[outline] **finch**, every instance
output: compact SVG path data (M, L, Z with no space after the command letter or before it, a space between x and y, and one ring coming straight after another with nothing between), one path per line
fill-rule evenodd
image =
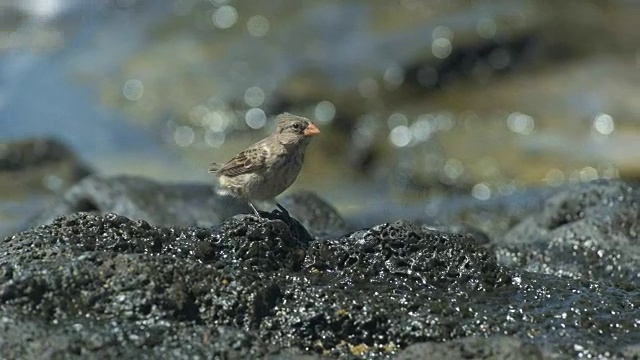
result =
M286 113L277 116L277 127L272 134L241 152L223 165L214 163L210 165L209 172L215 174L218 179L217 193L221 195L229 195L247 200L257 217L262 217L251 201L272 200L292 185L301 170L306 149L312 137L320 133L316 125L306 118ZM288 214L285 208L276 202L277 207L284 213Z

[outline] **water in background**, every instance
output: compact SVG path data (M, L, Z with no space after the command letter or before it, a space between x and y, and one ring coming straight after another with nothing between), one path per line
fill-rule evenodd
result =
M306 165L295 187L315 189L346 213L358 213L364 209L425 199L436 194L471 194L481 201L536 184L556 186L572 181L586 181L600 177L638 178L640 167L639 84L640 5L631 1L580 2L480 1L425 2L421 1L293 1L277 2L174 0L53 1L29 0L0 3L0 143L31 137L53 137L61 140L97 172L109 175L126 173L173 181L209 181L207 163L224 160L271 131L273 116L284 110L307 116L317 122L323 133L310 147ZM14 224L64 189L47 185L5 197L0 208L0 222ZM10 189L13 185L5 180L0 185Z

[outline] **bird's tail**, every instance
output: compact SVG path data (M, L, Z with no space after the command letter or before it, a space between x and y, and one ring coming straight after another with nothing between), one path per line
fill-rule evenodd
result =
M222 164L215 163L211 163L209 166L208 172L210 173L214 173L218 171L222 166Z
M219 195L223 196L227 196L231 195L231 194L228 189L221 185L219 179L215 179L213 187L215 192ZM209 166L208 172L210 173L214 173L218 171L224 165L216 163L211 163Z

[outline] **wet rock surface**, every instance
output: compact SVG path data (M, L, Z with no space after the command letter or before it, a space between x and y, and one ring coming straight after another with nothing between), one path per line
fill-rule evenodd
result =
M0 245L0 347L3 357L60 357L191 358L195 356L234 358L408 358L500 358L571 358L579 356L629 356L640 342L638 284L633 277L637 247L637 188L620 181L601 181L560 189L529 216L502 237L465 234L463 226L453 233L407 221L382 224L337 237L316 237L298 221L280 212L265 213L263 219L250 215L236 215L212 227L161 226L115 214L76 213L3 239ZM600 256L581 257L576 241L587 237L605 251ZM566 246L554 246L546 254L540 250L565 236ZM576 235L550 234L559 228ZM566 268L581 270L571 274Z
M501 263L522 268L529 271L607 282L628 283L636 287L640 284L640 189L621 181L610 181L600 180L565 189L548 198L540 212L526 218L507 233L498 243L498 256Z
M400 360L425 359L457 359L480 358L509 359L535 360L549 358L548 356L544 356L542 351L537 347L519 339L511 337L499 336L484 338L477 337L465 338L443 343L420 343L410 346L401 354L396 359Z

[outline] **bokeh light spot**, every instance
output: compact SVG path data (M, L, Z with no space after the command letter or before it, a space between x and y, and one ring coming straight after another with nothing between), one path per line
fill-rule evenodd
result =
M515 112L510 114L507 118L507 126L512 132L524 135L528 135L532 133L535 127L535 123L534 118L530 116L519 112Z
M412 124L411 129L413 133L414 138L418 141L424 141L428 140L431 136L433 132L432 126L430 120L429 121L430 116L420 115L414 124Z
M210 147L217 148L221 146L225 143L225 138L226 136L224 132L218 132L211 129L209 129L205 132L204 139L206 144Z
M598 177L598 173L596 169L590 166L586 166L580 170L579 175L580 181L585 182L591 181L597 179Z
M53 175L48 175L43 177L42 179L42 183L44 187L54 192L59 192L64 190L65 182L63 179L56 175L51 174Z
M177 145L181 147L188 147L193 143L195 138L195 134L192 128L188 126L178 126L174 133L174 140Z
M435 128L439 131L448 131L454 128L455 122L453 115L447 112L442 112L444 113L437 114L435 117Z
M450 159L445 162L443 169L445 176L446 176L450 179L454 180L459 178L464 172L464 167L461 161L457 159Z
M549 170L544 180L549 185L555 187L557 187L563 184L565 180L565 175L561 170L557 169L552 169L550 170Z
M442 25L441 26L437 26L432 32L432 39L434 40L442 38L449 40L453 40L453 32L449 27Z
M259 87L255 86L247 89L244 94L244 99L245 103L251 107L258 107L262 105L265 99L265 92Z
M246 112L245 117L245 121L247 125L253 129L259 129L263 127L266 123L267 118L266 114L262 109L258 108L252 108Z
M213 131L218 132L224 132L231 122L227 113L223 111L209 111L203 119L203 124Z
M124 84L122 90L123 94L125 98L131 101L136 101L142 98L144 92L144 88L143 84L140 80L136 79L128 79Z
M206 126L205 118L208 113L209 113L209 109L206 106L202 105L197 105L192 108L189 112L189 117L190 121L194 124L197 124L202 126Z
M389 135L389 139L392 144L397 147L405 147L410 143L411 139L411 133L408 127L404 125L396 127L392 129Z
M452 51L452 45L449 39L443 38L438 38L433 41L432 46L432 52L435 57L439 59L444 59L450 55Z
M227 29L233 26L237 22L238 18L238 14L236 9L232 6L228 5L224 5L219 8L214 12L212 16L212 20L215 26L222 29Z
M615 127L613 119L610 115L602 113L598 115L594 118L593 125L594 129L601 134L605 135L609 135L613 132Z
M327 123L331 122L334 118L336 113L335 105L331 102L326 100L318 103L315 108L314 114L316 119L321 123Z
M474 185L471 192L473 197L480 200L488 200L491 196L491 190L487 184L485 183L479 183L475 185Z
M389 116L387 123L389 129L393 129L399 126L405 126L405 128L408 124L408 119L406 115L402 113L394 113Z
M397 65L392 65L387 68L383 76L383 80L386 88L390 90L397 89L404 82L405 76L405 71L401 66Z
M260 37L264 36L268 33L270 25L269 20L265 17L261 15L254 15L249 18L247 22L247 28L250 35L256 37Z

